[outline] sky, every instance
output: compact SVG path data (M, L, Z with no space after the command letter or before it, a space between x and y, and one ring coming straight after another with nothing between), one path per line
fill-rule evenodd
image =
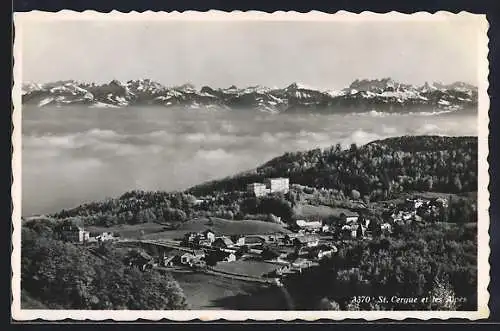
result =
M342 89L356 79L371 79L389 77L404 83L420 84L436 81L447 83L462 81L477 84L477 61L478 25L470 21L457 20L396 22L296 21L132 21L47 20L22 24L22 69L23 81L44 82L71 79L80 81L102 83L117 79L121 81L148 78L169 86L191 83L199 87L206 85L217 87L262 85L272 87L285 87L294 81L323 89Z

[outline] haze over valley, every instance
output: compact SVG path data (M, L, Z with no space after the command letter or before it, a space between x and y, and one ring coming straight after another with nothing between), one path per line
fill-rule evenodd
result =
M208 180L220 178L253 168L285 152L328 147L340 142L345 148L352 143L361 145L380 138L405 135L477 135L477 116L475 112L462 111L446 113L389 114L375 111L332 115L304 114L276 115L249 111L237 112L211 112L201 109L188 111L176 108L130 106L123 109L101 109L84 106L42 107L24 105L23 110L23 174L22 201L23 215L56 212L64 208L70 208L84 202L117 196L132 189L157 190L182 190Z

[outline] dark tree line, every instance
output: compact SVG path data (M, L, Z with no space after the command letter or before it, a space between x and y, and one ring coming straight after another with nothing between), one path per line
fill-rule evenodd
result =
M81 205L70 210L64 210L53 215L56 218L62 219L72 217L80 217L86 224L110 226L117 224L137 224L150 222L165 223L178 223L186 221L193 209L195 197L189 194L160 192L130 191L117 198L93 202Z
M113 249L101 249L98 257L84 247L78 246L55 239L54 222L37 220L23 225L22 232L21 271L21 287L25 301L20 304L24 305L31 301L39 302L48 308L59 309L136 309L157 310L183 309L187 307L186 299L177 282L169 275L163 275L155 271L143 272L125 265L124 261L125 255Z

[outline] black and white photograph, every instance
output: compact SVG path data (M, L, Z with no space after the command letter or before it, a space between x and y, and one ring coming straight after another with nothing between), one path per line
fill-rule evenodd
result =
M236 13L81 13L68 11L55 13L32 12L15 15L13 146L13 313L16 319L98 319L167 318L172 320L215 319L241 320L378 318L456 318L475 319L488 317L489 248L488 225L488 26L485 16L465 13L408 14Z

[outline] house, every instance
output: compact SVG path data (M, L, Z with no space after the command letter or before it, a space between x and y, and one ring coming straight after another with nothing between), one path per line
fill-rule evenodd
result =
M103 232L103 233L97 236L96 235L96 240L100 242L111 241L109 240L114 240L115 238L112 232Z
M153 267L154 265L154 259L148 254L142 251L140 251L134 256L129 259L129 263L128 264L133 267L135 267L142 271L144 271Z
M358 229L360 226L360 225L353 223L349 224L342 225L341 232L344 238L348 239L357 238L358 234Z
M289 178L269 178L265 180L265 183L252 183L247 185L247 192L252 195L258 197L264 196L270 193L288 193L290 185L289 182Z
M266 243L266 239L260 236L255 235L253 236L243 236L239 238L236 242L237 247L238 246L249 246L247 247L261 246Z
M297 220L296 223L297 226L302 229L306 231L311 231L311 232L320 230L322 226L322 222L318 221L313 221Z
M351 211L345 211L340 214L340 216L342 220L345 224L357 222L359 218L359 214L355 212Z
M382 223L380 227L382 232L387 233L391 233L392 231L392 227L390 223Z
M205 261L201 259L198 259L191 262L190 267L199 268L205 268L207 266L206 261Z
M212 247L223 249L233 248L234 244L230 238L223 236L221 237L217 237L212 244Z
M183 240L182 239L182 244L185 246L190 246L194 244L197 238L198 237L196 233L192 232L190 232L185 234Z
M71 224L68 223L61 226L61 234L63 239L67 241L74 242L85 242L89 241L90 237L90 233L89 231L85 231L82 227Z
M265 238L267 242L272 243L278 243L283 241L285 237L285 235L281 233L276 233L267 235L262 235L259 237Z
M278 193L276 192L288 193L289 191L289 178L268 178L270 179L266 179L265 183L266 183L268 190L269 188L270 193Z
M409 221L414 219L416 215L416 212L414 211L404 211L400 210L396 213L393 213L391 216L392 220L397 223L405 223Z
M229 262L236 261L237 258L236 253L230 250L224 250L220 250L210 251L204 260L208 263L206 264L214 265L219 262Z
M180 263L180 256L178 255L173 255L169 256L165 256L163 259L163 266L168 267L172 267L177 263L175 262Z
M181 264L185 265L189 265L194 258L194 255L190 253L187 252L181 255L180 256L180 260Z
M283 265L276 269L275 272L277 275L281 275L292 272L291 271L291 268L289 264L285 265Z
M444 198L440 197L436 198L434 202L436 202L434 203L441 207L446 208L448 207L448 200Z
M259 255L260 256L262 254L263 250L262 248L250 248L248 252L255 255Z
M247 192L256 197L261 197L266 195L271 192L269 191L271 190L267 189L266 185L262 183L252 183L247 185Z
M283 239L283 243L287 245L293 244L294 239L298 237L304 235L300 233L288 233L290 234L286 234Z
M312 262L306 259L300 258L298 258L298 259L291 263L290 268L291 271L297 271L302 272L302 268L303 269L310 267L312 264Z
M311 255L311 251L310 247L304 246L298 246L295 252L297 257L309 257Z
M304 246L309 247L313 247L318 246L319 242L319 238L318 238L315 236L307 235L302 236L297 237L293 240L293 244L298 247Z
M181 264L188 265L190 265L194 263L195 261L203 259L205 257L205 253L204 252L200 250L201 251L194 251L191 253L188 252L183 254L180 256L180 260Z
M236 255L234 253L230 253L228 254L224 257L223 262L231 262L236 261Z
M316 259L320 260L324 258L332 256L333 254L337 252L337 248L334 246L322 244L313 247L309 247L305 246L300 247L296 250L296 254L299 258L303 258Z
M317 251L317 256L316 256L319 260L330 257L337 252L337 248L335 247L333 247L329 249L321 250Z
M402 218L404 221L408 221L414 218L415 214L414 212L405 212L402 214Z
M212 242L210 240L206 239L200 239L199 237L196 241L196 245L200 247L210 247L212 246Z
M213 243L214 242L216 237L214 232L212 230L208 229L202 233L205 239L206 239L211 243Z
M313 257L318 259L320 260L325 258L330 257L338 251L338 249L334 246L324 245L322 245L313 250Z

